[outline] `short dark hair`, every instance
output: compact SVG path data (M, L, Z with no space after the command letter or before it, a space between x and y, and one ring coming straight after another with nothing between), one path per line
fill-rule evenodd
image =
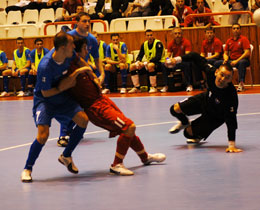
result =
M242 26L238 23L234 23L233 25L232 23L232 29L234 25L238 25L240 29L241 27Z
M215 34L215 29L214 28L210 26L211 27L206 27L205 32L208 31L213 31Z
M119 38L119 34L117 33L112 33L110 37L112 39L113 36L118 36Z
M83 44L87 44L87 40L88 39L77 36L72 37L74 38L75 51L77 52L81 52L81 51Z
M61 46L66 46L68 43L68 38L71 37L72 37L72 36L62 31L61 31L55 35L54 40L54 46L57 51Z
M40 38L36 38L34 42L35 45L37 42L42 42L43 44L43 40Z
M145 32L145 34L148 32L153 32L151 29L147 29Z
M21 37L19 37L16 39L16 43L18 41L23 41L25 40Z
M231 72L233 72L233 67L229 64L231 63L227 63L225 64L221 64L219 68L222 67L223 67L227 70Z
M82 16L86 16L90 17L88 13L84 12L80 12L76 17L76 21L80 21L80 20Z

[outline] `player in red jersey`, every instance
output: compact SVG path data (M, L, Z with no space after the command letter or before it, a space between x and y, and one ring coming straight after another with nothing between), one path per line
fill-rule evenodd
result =
M161 153L152 154L148 154L139 138L135 133L136 127L133 121L125 116L112 100L110 100L106 95L102 95L99 83L92 79L89 75L84 73L85 74L80 74L77 78L76 85L70 89L70 93L81 106L84 110L88 116L90 121L97 126L105 129L111 132L110 133L109 137L116 137L114 136L119 135L117 142L117 146L114 161L110 168L110 172L114 174L121 175L133 175L134 173L128 169L123 165L123 160L127 152L129 147L133 149L137 154L140 158L143 164L147 165L153 162L161 162L165 160L166 156ZM85 57L87 53L87 40L76 37L74 42L76 51L80 57ZM72 62L69 70L69 74L70 74L79 67L77 64L78 57Z

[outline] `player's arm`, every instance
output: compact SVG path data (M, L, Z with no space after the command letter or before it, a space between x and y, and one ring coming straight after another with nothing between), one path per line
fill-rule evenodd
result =
M100 82L101 85L104 81L105 75L105 74L103 66L103 63L101 59L99 58L95 58L94 61L95 59L95 63L98 70L100 74L99 78Z
M162 43L160 42L159 41L156 45L156 53L155 57L150 60L149 62L157 63L158 62L161 60L162 55L164 48Z
M244 52L238 59L231 62L231 65L234 66L242 59L247 58L250 56L250 49L245 49Z

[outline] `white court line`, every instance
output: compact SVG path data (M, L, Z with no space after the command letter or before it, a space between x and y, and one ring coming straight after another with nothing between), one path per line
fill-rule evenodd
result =
M167 121L169 122L154 123L148 124L138 125L135 127L143 127L154 126L167 124L179 122L177 121ZM32 144L32 142L24 144L14 146L1 149L0 148L0 152L4 151L18 148L28 146ZM94 134L108 132L105 130L101 130L99 131L87 132L83 134L85 135L89 135ZM236 116L242 116L259 115L260 113L260 112L255 112L257 113L249 113L239 114ZM59 139L57 138L52 138L48 139L48 141L53 141Z

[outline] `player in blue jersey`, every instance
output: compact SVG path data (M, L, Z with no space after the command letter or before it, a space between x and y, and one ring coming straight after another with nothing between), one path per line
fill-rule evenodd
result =
M38 66L41 60L49 51L48 49L43 47L43 40L39 38L36 38L34 42L36 48L32 50L30 54L31 64L31 70L29 71L28 80L28 93L27 91L26 95L29 96L33 95L33 85L35 84L36 80Z
M64 164L71 173L78 173L78 169L73 163L71 155L73 151L79 142L86 128L88 121L87 116L81 108L66 91L68 89L76 84L76 78L78 74L82 72L91 71L89 74L93 75L92 70L84 65L87 63L82 59L79 59L78 64L83 67L78 69L68 77L64 78L64 76L67 72L71 62L75 57L73 37L63 32L59 32L54 39L54 49L49 52L41 61L38 67L37 82L34 91L34 96L33 115L38 131L37 137L31 145L27 160L23 171L21 175L21 182L31 182L32 180L31 174L33 166L48 138L52 118L54 118L62 124L67 125L72 120L76 123L76 127L72 131L68 145L58 159L63 164Z
M100 84L102 84L104 80L105 76L104 70L103 68L102 61L99 57L98 44L97 40L89 31L91 25L90 24L90 17L87 13L83 12L80 12L77 16L76 18L77 22L77 28L67 33L73 36L76 36L86 38L88 45L88 53L85 59L86 63L89 59L89 53L91 54L94 59L95 63L96 66L99 71L100 75L98 78L100 80ZM61 124L60 133L59 139L57 143L58 146L64 147L67 145L69 137L67 131L67 127L63 124ZM71 128L73 125L73 121L70 126Z
M4 74L3 74L6 69L7 71L8 65L8 60L6 56L6 53L4 51L0 50L0 74L4 76ZM5 91L5 87L4 85L4 90L0 95L0 97L3 97L11 95L9 93ZM8 88L7 89L8 91Z

